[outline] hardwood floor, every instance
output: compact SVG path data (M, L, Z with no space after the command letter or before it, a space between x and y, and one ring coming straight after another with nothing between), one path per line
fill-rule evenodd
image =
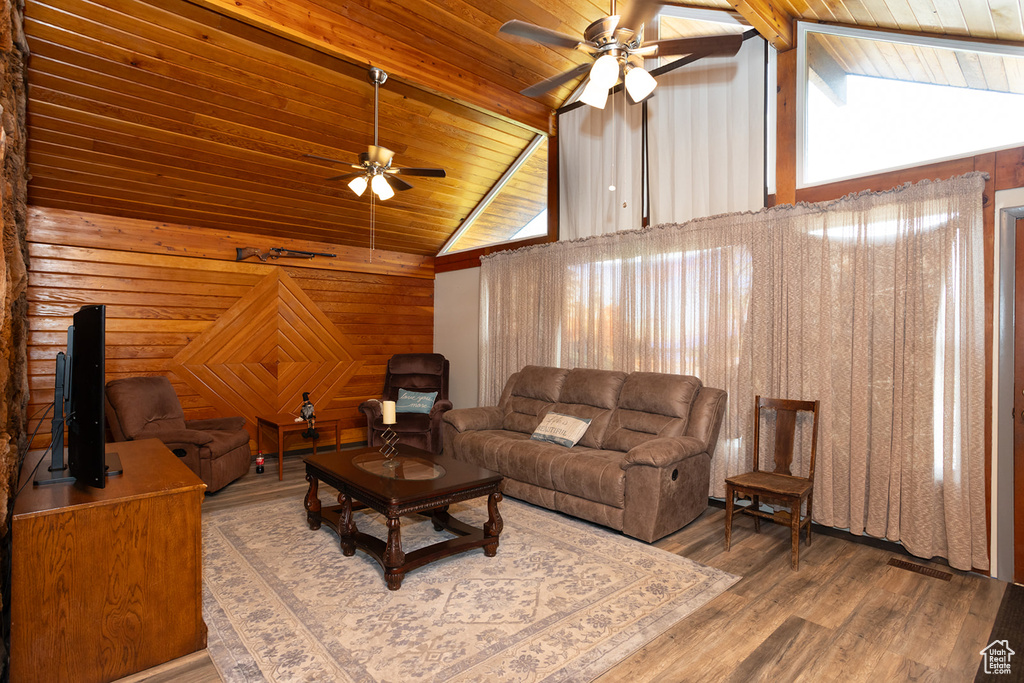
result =
M732 551L724 552L724 510L712 506L686 528L656 543L658 547L744 577L737 584L597 679L601 683L707 681L973 681L1006 585L1001 582L860 543L815 533L812 547L801 546L800 572L790 570L789 529L765 523L755 535L751 518L740 516L734 522ZM307 487L300 455L285 455L284 482L276 479L276 463L269 459L266 473L257 476L254 471L217 493L206 496L203 511L219 510L251 502L293 498L299 506ZM217 683L220 679L205 650L126 679L132 683ZM887 564L894 557L952 575L948 581Z

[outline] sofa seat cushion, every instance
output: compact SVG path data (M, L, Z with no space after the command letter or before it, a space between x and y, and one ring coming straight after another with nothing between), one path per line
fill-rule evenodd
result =
M503 469L509 448L518 443L530 441L530 434L505 430L480 430L459 433L454 436L453 444L456 457L507 476Z
M474 464L499 472L504 476L541 488L564 492L571 495L618 508L624 507L625 473L622 468L624 453L577 447L569 448L546 442L531 440L529 435L505 430L488 430L462 433L455 437L456 450L464 460L470 453Z
M552 486L556 491L576 497L620 509L624 507L625 473L622 467L624 456L621 452L577 447L570 449L562 449L562 456L554 460L551 476Z
M248 458L250 436L247 430L242 429L233 431L225 430L217 430L206 432L214 437L210 442L204 445L200 452L201 457L210 458L212 453L217 453L220 458L229 451L245 446L246 454ZM229 480L230 481L237 477L237 475Z

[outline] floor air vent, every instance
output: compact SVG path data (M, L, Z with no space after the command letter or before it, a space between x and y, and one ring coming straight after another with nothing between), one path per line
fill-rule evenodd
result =
M927 576L947 581L951 580L953 575L947 572L909 562L894 557L889 559L888 565L914 572Z

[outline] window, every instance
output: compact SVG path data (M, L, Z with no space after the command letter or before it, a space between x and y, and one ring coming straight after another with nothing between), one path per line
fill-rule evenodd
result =
M483 199L441 251L439 255L448 254L547 234L547 213L548 187L547 174L548 158L546 137L538 136L526 149L521 156Z
M802 49L798 57L798 96L800 137L803 143L798 155L800 186L807 186L996 149L1024 144L1024 49L1011 47L874 32L847 28L801 24L798 39Z

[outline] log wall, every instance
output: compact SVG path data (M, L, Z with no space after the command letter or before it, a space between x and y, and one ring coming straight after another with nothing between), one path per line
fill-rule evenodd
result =
M106 379L162 373L170 378L189 420L229 414L246 416L252 434L256 413L297 411L303 391L309 391L318 413L338 411L342 417L342 444L365 441L365 422L357 407L364 399L381 396L386 362L395 353L433 351L433 258L341 247L311 242L275 242L249 235L30 206L28 226L29 256L29 334L30 430L35 429L52 397L55 354L66 347L66 331L74 312L87 303L107 305ZM255 246L265 253L270 246L338 254L337 258L258 260L235 261L235 247ZM32 445L43 448L49 442L49 417L45 419ZM297 434L287 442L288 449L304 446ZM333 441L333 430L323 430L322 445Z

